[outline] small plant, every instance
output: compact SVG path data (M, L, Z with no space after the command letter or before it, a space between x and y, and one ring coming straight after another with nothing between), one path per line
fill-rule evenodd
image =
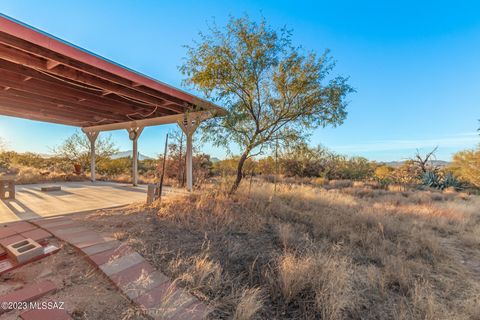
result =
M455 177L452 173L448 172L445 176L443 180L443 189L447 188L462 189L462 184L457 177Z
M441 178L437 172L435 171L428 171L424 173L422 179L422 183L423 185L428 187L441 189L442 184L441 179Z
M447 188L462 189L462 184L452 173L448 172L443 176L437 171L428 171L423 174L422 180L422 185L429 187L443 190Z

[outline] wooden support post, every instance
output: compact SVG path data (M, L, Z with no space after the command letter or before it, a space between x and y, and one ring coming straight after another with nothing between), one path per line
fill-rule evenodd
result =
M132 151L132 182L133 186L137 186L138 184L138 146L137 142L140 135L143 130L143 127L138 127L134 128L130 128L126 130L129 132L129 137L133 144Z
M156 191L158 187L157 184L149 184L147 188L147 202L146 200L147 205L149 205L153 203L155 201L156 197Z
M193 141L193 132L192 132L186 135L186 182L188 191L192 191L193 187L193 145L192 147Z
M84 132L87 136L90 142L90 154L91 166L90 170L91 174L91 181L94 182L96 181L96 156L95 143L99 133L98 131L94 132L88 132L84 131Z
M201 121L205 119L204 117L197 115L192 116L192 115L187 113L184 117L183 121L178 121L179 126L186 135L186 178L187 190L192 192L193 188L193 135L195 131L201 122Z

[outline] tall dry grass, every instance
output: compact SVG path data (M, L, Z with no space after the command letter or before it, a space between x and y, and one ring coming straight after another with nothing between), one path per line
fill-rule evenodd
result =
M245 184L237 195L230 197L217 186L186 197L165 199L155 208L134 207L126 211L113 210L91 215L86 220L104 230L128 230L128 242L158 267L213 307L210 318L263 319L283 318L301 319L479 319L480 291L480 198L459 193L445 193L429 191L390 191L340 183L336 189L293 184L278 184L274 193L274 184L253 182L252 186Z

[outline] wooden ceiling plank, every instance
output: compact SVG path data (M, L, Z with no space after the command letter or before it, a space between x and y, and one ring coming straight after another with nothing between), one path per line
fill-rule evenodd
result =
M41 114L42 112L47 111L51 114L56 114L68 117L69 116L76 118L81 118L86 121L94 122L102 120L110 120L117 123L120 119L110 116L103 116L97 113L92 113L88 111L84 110L79 110L67 105L59 105L43 102L33 102L29 99L11 95L9 96L4 93L5 92L0 92L0 102L4 104L11 104L13 107L17 104L24 107L28 107L28 111L32 113L37 113Z
M113 119L126 121L129 118L123 115L116 113L101 111L95 109L90 106L86 106L81 104L49 97L25 91L21 91L17 89L11 89L5 96L13 97L17 97L27 99L34 101L43 103L47 103L51 105L61 105L70 107L74 110L87 113L91 115L98 115L98 116L111 118Z
M155 105L160 105L164 104L164 101L170 101L174 103L184 103L177 99L169 100L159 97L155 97L145 93L140 92L130 87L125 87L116 83L92 75L79 70L70 68L63 64L58 65L56 68L49 70L47 66L47 60L14 48L0 44L0 57L5 60L26 66L51 74L58 77L62 77L68 79L81 83L85 85L95 87L101 90L105 90L132 99ZM169 107L173 112L182 113L185 109L180 105L174 108Z
M137 91L158 98L168 100L181 106L185 103L187 103L189 108L193 106L192 96L163 84L162 84L167 92L162 92L142 85L136 82L119 76L94 66L70 58L48 49L31 43L22 39L17 38L2 32L0 32L0 42L15 48L46 59L57 61L64 65L67 65L77 70L88 73L97 77L116 83L125 87L133 87ZM178 91L177 94L181 94L185 99L178 98L168 93L168 91Z
M12 65L5 66L5 62L0 59L0 83L9 86L13 86L21 90L30 90L35 93L40 94L56 95L65 99L73 99L77 101L88 100L88 103L100 109L112 112L127 113L141 112L144 113L151 112L151 108L147 109L146 107L141 108L134 105L111 99L104 99L97 95L83 91L79 89L67 86L61 83L58 83L51 79L45 78L39 79L35 77L34 79L29 82L22 82L19 80L23 77L21 72L25 73L29 70L33 72L28 73L33 75L35 71L28 68L17 66L17 68L11 68ZM160 116L170 114L170 111L159 107L159 112ZM8 66L8 70L4 69ZM41 74L36 76L42 76Z
M87 106L93 106L100 111L109 112L116 114L123 114L123 112L136 112L138 109L123 107L119 107L112 104L102 103L98 101L85 101L81 102L77 94L77 96L69 94L60 88L50 85L35 81L28 83L22 83L16 82L7 76L0 70L0 84L13 88L20 91L28 92L48 97L61 99L68 102L78 103Z
M70 119L63 118L59 119L55 118L36 115L35 116L33 115L27 114L23 112L19 112L14 109L2 106L0 102L0 113L5 116L15 117L16 118L21 118L36 121L46 122L65 125L74 126L78 126L78 122L72 122L72 120Z
M2 111L8 111L17 113L19 117L28 119L35 118L42 118L46 120L43 120L49 122L49 118L68 121L70 123L76 123L73 125L79 126L83 126L82 123L96 123L99 121L92 121L91 117L90 119L79 117L73 117L73 115L69 114L54 112L51 111L46 108L40 110L38 107L33 106L25 104L21 104L17 102L13 103L2 99L0 102L0 113L7 114ZM110 121L110 123L117 123L114 121ZM109 123L107 121L103 122L104 124Z

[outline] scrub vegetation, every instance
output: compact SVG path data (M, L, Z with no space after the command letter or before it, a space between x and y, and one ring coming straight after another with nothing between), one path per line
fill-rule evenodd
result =
M179 198L167 198L153 207L133 206L127 209L105 210L78 217L97 230L117 237L133 246L154 265L211 306L210 319L279 319L478 319L480 298L480 197L459 192L428 190L390 191L371 185L344 186L335 182L323 185L275 184L254 180L251 186L245 185L233 196L227 194L231 181L220 181L202 192Z

